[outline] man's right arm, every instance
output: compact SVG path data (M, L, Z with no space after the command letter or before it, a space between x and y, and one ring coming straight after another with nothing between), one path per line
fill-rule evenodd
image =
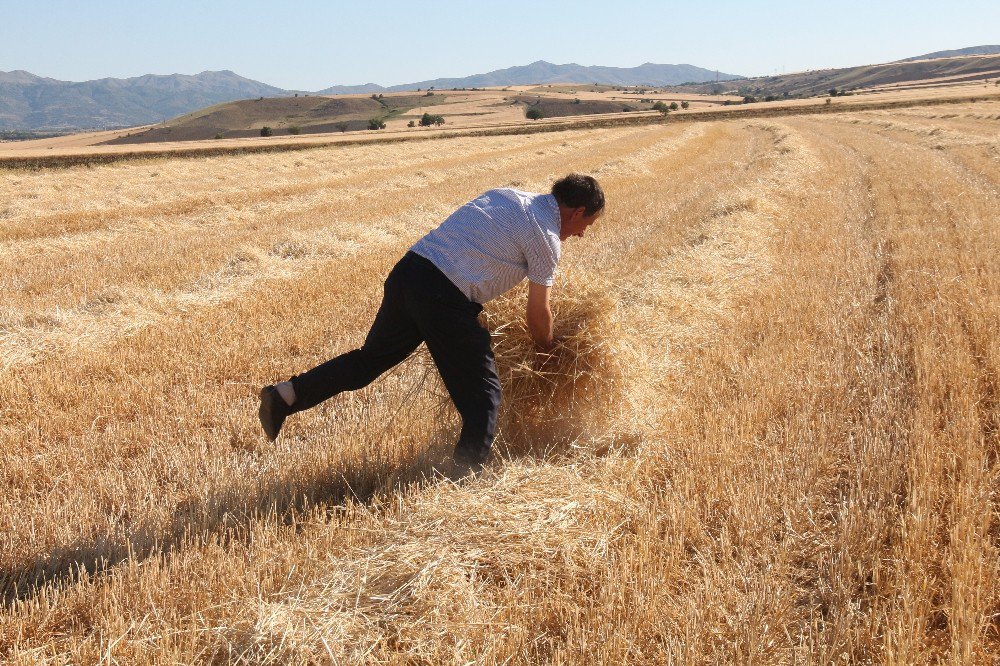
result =
M526 320L529 333L539 351L550 351L553 345L553 318L549 303L551 287L542 285L529 281Z

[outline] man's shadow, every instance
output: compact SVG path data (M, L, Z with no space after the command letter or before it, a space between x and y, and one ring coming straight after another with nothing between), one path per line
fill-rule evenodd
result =
M554 419L551 410L539 410L537 405L506 404L500 413L500 430L491 462L477 475L453 463L450 456L458 433L457 419L439 383L425 374L400 401L399 410L414 409L413 393L430 390L430 403L436 405L430 433L393 433L391 426L363 433L384 449L399 452L395 457L348 461L346 466L323 465L256 485L249 493L246 486L217 488L206 495L179 502L168 519L136 524L123 539L113 540L104 535L80 538L27 561L0 569L0 598L7 605L32 598L46 584L68 585L83 579L111 574L121 563L168 555L193 543L214 541L224 546L249 540L254 525L265 519L295 525L304 513L325 506L332 514L348 502L372 505L403 488L411 489L438 483L468 483L478 476L487 476L508 461L526 458L548 458L561 455L573 448L587 430L586 416L568 409ZM630 448L630 435L619 439L618 448Z
M113 540L101 535L60 546L29 561L0 570L0 598L7 604L30 598L46 584L70 584L85 578L108 574L125 561L140 561L179 550L194 542L216 541L225 547L236 541L246 541L255 523L265 519L293 525L303 513L321 506L336 507L348 502L371 503L399 488L445 482L458 483L468 479L465 471L440 460L447 450L442 441L434 442L425 452L379 466L355 464L341 471L325 466L306 476L300 473L257 484L249 495L246 487L214 489L206 495L188 499L177 504L167 520L135 525L123 540Z

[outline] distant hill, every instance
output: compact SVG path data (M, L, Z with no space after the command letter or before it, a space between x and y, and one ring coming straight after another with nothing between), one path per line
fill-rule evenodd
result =
M245 78L227 70L189 75L149 75L125 79L109 78L84 82L71 82L41 77L25 71L0 72L0 130L63 131L116 128L158 123L206 107L236 100L264 97L291 96L292 92ZM587 67L573 64L560 66L540 61L528 65L460 78L445 78L387 87L372 83L354 86L333 86L317 93L323 95L366 94L431 88L476 87L557 83L600 83L612 85L664 85L705 80L729 80L735 76L686 65L659 65L648 63L635 68Z
M0 72L0 130L69 130L115 128L155 123L207 106L233 100L289 94L284 90L239 76L230 71L205 72L195 75L148 75L125 79L108 78L84 82L69 82L40 77L25 71Z
M576 64L557 65L543 61L537 61L528 65L518 66L460 78L442 78L386 87L371 83L360 86L335 86L322 90L318 94L343 94L402 91L433 87L439 89L563 83L600 84L628 86L637 85L662 86L684 83L736 79L741 77L685 64L672 65L647 63L633 68L594 66L583 66Z
M940 51L904 59L898 62L908 62L917 60L945 58L960 56L987 55L993 55L1000 54L1000 45L985 45L960 49Z
M857 89L937 79L946 79L953 82L978 80L997 77L1000 70L1000 55L979 55L930 60L924 59L837 69L812 70L776 76L750 78L732 82L691 85L674 87L676 91L717 94L725 92L733 92L743 95L804 97L823 94L835 88L839 91L849 91Z
M390 90L376 83L367 83L358 85L335 85L317 92L317 94L324 95L343 95L366 94L385 92Z
M526 94L507 93L502 91L454 92L447 90L416 92L406 91L350 96L300 95L235 101L216 105L143 129L125 132L115 138L105 141L104 145L115 145L239 138L261 136L262 127L269 127L271 136L355 131L368 129L370 119L389 121L400 126L406 121L418 122L424 113L443 116L450 127L456 121L480 120L492 114L506 115L505 123L515 118L524 120L528 108L534 108L546 118L651 110L653 102L648 99L601 99L570 97L564 89L571 86L554 86ZM501 114L501 108L513 113Z
M25 71L0 72L0 130L65 131L127 127L157 123L206 107L232 101L265 97L291 96L292 92L239 76L227 70L189 75L148 75L125 79L108 78L84 82L71 82L41 77ZM478 87L559 83L599 83L613 85L661 85L712 80L730 80L735 76L688 65L659 65L648 63L635 68L587 67L574 64L560 65L539 61L528 65L460 78L445 78L386 87L373 83L351 86L333 86L317 93L323 95L366 94L431 88Z
M600 84L614 86L673 86L677 91L715 93L732 91L759 96L807 96L825 93L828 89L847 90L902 82L948 77L966 81L995 76L1000 68L1000 46L979 46L922 55L892 63L839 69L817 70L777 76L747 79L686 64L673 65L648 63L632 68L551 64L543 61L460 78L441 78L387 87L372 83L353 86L336 85L319 91L320 95L366 94L428 89L472 88L546 84ZM275 97L291 97L293 92L248 79L227 70L189 75L148 75L125 79L108 78L78 83L45 78L24 71L0 72L0 131L65 131L127 127L157 123L202 109L231 101ZM353 125L362 122L365 109L338 110L325 109L320 118L303 118L303 126L319 125L333 118L347 117ZM208 131L251 130L249 126L218 117L197 122L199 135Z
M308 95L294 97L289 96L235 101L211 106L140 131L106 142L108 145L213 139L217 137L232 138L259 136L262 125L272 127L275 135L288 135L292 126L302 133L353 131L367 128L369 117L391 118L417 106L432 106L445 100L440 95L429 98L416 95L386 97L380 100L367 97L333 97Z

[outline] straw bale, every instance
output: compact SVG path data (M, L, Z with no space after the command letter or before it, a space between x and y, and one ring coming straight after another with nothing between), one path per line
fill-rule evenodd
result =
M521 287L487 304L480 321L490 332L503 393L496 450L505 455L554 454L571 446L585 446L605 436L620 413L624 396L628 350L620 322L618 302L608 284L581 273L564 275L562 285L553 291L552 305L555 345L550 352L538 353L528 331L525 317L526 287ZM439 383L434 389L442 411L450 400L433 371L425 374ZM433 365L429 355L423 348L418 354L421 364Z

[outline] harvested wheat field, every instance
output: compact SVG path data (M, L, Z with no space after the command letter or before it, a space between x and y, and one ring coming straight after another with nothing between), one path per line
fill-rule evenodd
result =
M888 111L660 125L313 149L294 153L162 159L39 171L0 170L0 595L0 661L14 664L893 663L989 664L1000 660L1000 424L997 419L1000 354L1000 101ZM487 308L506 392L497 461L476 478L452 478L438 463L449 454L459 423L431 367L420 354L360 393L342 395L292 419L274 445L258 430L256 390L361 343L379 302L383 277L405 249L457 206L493 186L540 190L569 171L591 173L606 187L609 211L585 238L566 241L554 302L560 361L541 376L529 369L521 290Z

